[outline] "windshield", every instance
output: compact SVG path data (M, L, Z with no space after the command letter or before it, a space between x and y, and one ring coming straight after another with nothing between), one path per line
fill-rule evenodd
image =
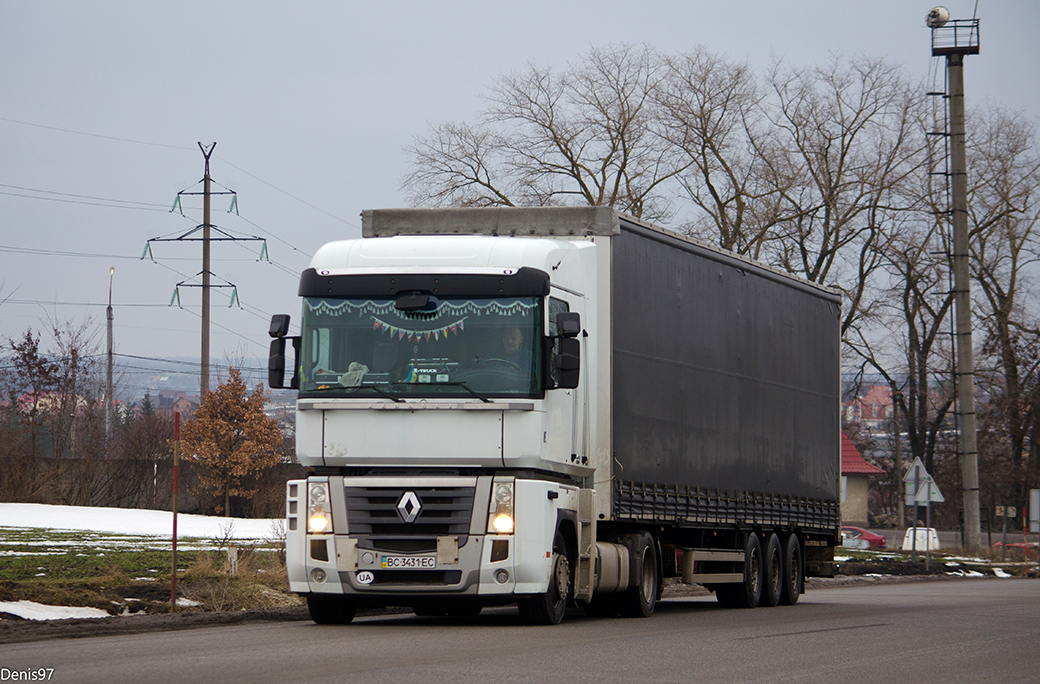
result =
M300 396L345 396L382 397L397 400L413 397L533 397L542 395L542 348L542 303L539 297L488 298L461 297L402 300L402 311L394 298L304 298L300 370Z

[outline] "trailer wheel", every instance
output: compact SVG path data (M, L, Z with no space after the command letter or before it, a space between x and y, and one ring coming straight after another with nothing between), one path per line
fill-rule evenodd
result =
M306 598L309 613L313 621L318 624L349 624L356 615L356 604L344 596L320 594L308 594Z
M800 540L796 534L792 533L786 536L783 554L783 579L779 602L784 605L793 605L797 603L800 595L804 590L804 576L802 562L802 554Z
M782 592L784 575L784 561L780 542L776 533L770 533L763 557L763 578L764 582L759 605L766 607L774 607L778 604Z
M655 545L650 535L644 532L639 534L634 549L633 558L637 568L637 584L629 588L619 595L617 601L618 611L622 617L650 617L654 611L658 592L658 575Z
M519 613L524 620L531 624L548 625L559 624L563 619L571 589L570 572L570 565L566 551L566 547L562 534L557 530L554 540L550 563L550 571L549 584L546 592L519 599L517 604Z
M753 608L758 604L761 596L763 583L763 569L761 545L757 536L754 532L749 532L745 543L744 578L743 582L738 584L720 584L716 591L716 596L719 603L726 607Z

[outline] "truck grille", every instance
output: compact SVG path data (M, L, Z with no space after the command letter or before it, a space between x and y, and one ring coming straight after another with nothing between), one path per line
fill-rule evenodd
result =
M360 547L379 550L416 553L435 551L437 536L458 536L460 548L467 541L471 523L475 487L360 487L346 486L345 499L350 534L358 539ZM407 492L413 493L418 504L418 513L411 522L405 522L397 507ZM414 503L409 503L405 508L405 517L414 510Z

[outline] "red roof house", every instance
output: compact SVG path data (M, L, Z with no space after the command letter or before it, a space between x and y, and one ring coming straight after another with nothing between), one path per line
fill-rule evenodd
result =
M869 526L868 506L869 476L885 474L883 469L867 463L850 439L842 432L841 439L841 522L848 525Z

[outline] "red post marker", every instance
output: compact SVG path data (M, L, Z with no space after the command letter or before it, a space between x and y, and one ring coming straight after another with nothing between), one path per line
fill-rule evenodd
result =
M172 510L173 514L172 533L172 561L170 601L171 605L171 612L176 610L177 551L177 527L178 505L179 462L180 422L180 413L176 412L174 418L173 480L172 487Z

